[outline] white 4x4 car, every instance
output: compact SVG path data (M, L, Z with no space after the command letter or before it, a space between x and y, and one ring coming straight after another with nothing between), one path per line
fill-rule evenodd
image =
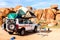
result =
M21 35L24 35L26 31L33 30L33 32L37 32L38 24L34 24L34 23L30 21L32 20L24 19L7 19L6 22L6 29L9 34L13 34L15 32Z

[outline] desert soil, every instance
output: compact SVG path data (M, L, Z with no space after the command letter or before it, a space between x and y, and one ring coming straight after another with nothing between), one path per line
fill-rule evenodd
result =
M51 28L51 32L36 32L38 33L26 32L28 33L24 36L20 36L16 34L12 35L9 34L1 28L0 29L0 40L10 40L11 37L16 37L16 39L14 40L60 40L60 29L55 29L57 28L53 29L55 28Z

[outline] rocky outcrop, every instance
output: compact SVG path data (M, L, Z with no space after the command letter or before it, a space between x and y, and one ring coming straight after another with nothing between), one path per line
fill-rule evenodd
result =
M43 10L41 9L37 9L39 10L35 10L34 13L36 17L36 18L40 20L42 16L43 12Z
M17 5L14 9L15 13L21 6L22 8L22 5Z
M0 26L3 22L3 17L6 17L10 11L9 8L0 8Z
M35 19L37 24L38 22L39 24L40 20L46 21L47 24L50 24L53 19L53 21L56 20L60 20L59 16L60 18L60 10L58 9L58 5L54 4L56 5L51 5L50 8L43 9L39 9L33 10L34 9L30 6L27 6L28 10L32 11L36 17ZM15 11L15 12L21 7L23 6L19 5L14 8L0 8L0 23L1 25L3 21L1 20L3 20L2 16L6 17L9 12L11 11ZM26 14L28 17L28 15L31 16L30 14ZM31 18L31 20L34 20L34 18ZM56 22L53 22L54 25ZM28 13L29 13L29 12L28 11Z
M28 10L32 10L34 9L30 6L27 6Z
M53 9L57 9L58 7L58 5L56 4L53 5L52 4L50 8Z

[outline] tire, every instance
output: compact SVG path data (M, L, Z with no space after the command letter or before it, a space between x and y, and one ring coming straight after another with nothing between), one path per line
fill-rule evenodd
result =
M8 29L12 31L15 29L15 25L14 24L10 24L9 26L8 24Z
M25 34L25 29L21 29L20 33L18 33L22 36L26 35Z
M15 32L7 32L11 35Z
M48 31L50 31L50 28L48 28Z
M6 29L6 23L4 23L4 29Z
M37 27L36 25L33 31L33 32L37 32Z

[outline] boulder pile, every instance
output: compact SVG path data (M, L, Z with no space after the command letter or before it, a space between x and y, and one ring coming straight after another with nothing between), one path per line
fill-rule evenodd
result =
M58 20L59 22L60 20L59 16L60 18L60 10L58 9L58 5L54 4L56 5L51 5L50 8L43 9L39 9L33 10L34 9L30 6L25 7L29 9L28 10L32 11L36 17L36 23L39 23L42 19L45 23L46 21L46 24L51 25L56 25ZM10 11L15 11L15 12L21 7L23 6L19 5L14 8L0 8L0 26L1 24L2 26L3 20L2 16L6 17ZM34 19L33 17L32 20ZM29 15L28 13L27 15ZM52 22L52 20L53 20L53 21Z

